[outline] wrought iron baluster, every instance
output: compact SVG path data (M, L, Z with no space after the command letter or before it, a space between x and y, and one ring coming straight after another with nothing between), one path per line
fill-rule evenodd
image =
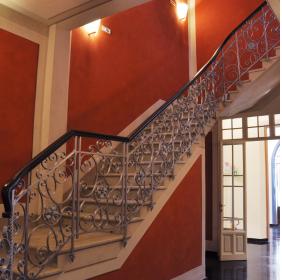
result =
M80 180L80 172L82 161L82 154L81 156L82 148L82 137L78 137L77 148L77 161L78 161L76 169L77 177L76 190L77 188L76 195L76 233L76 237L78 240L80 233L80 226L79 228L80 222L80 195L81 191Z
M263 25L264 38L265 46L265 52L266 54L265 55L267 60L269 57L269 48L267 36L267 30L266 15L266 10L265 12L263 8L263 13L262 17Z
M123 143L123 156L122 160L123 164L123 168L122 173L123 173L122 178L122 221L123 241L123 245L126 246L127 242L128 222L127 200L128 188L128 166L129 162L128 157L129 157L128 152L128 143Z
M240 55L239 50L239 46L238 35L236 31L235 36L236 52L237 65L238 73L238 77L237 81L240 81L241 76Z

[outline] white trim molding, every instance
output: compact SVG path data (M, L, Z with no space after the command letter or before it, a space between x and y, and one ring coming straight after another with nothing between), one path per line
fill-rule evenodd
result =
M188 39L189 59L189 80L193 79L197 72L197 62L196 43L196 5L195 0L191 0L189 1L188 20Z
M0 14L0 28L4 30L31 41L39 45L38 67L37 70L36 93L34 115L33 143L33 148L32 155L34 156L41 151L41 136L40 138L42 127L41 128L42 118L42 110L44 105L43 102L45 71L46 58L47 48L48 35L43 35L44 32L38 32L30 28L30 20L21 15L20 22L16 17L10 18L4 14L5 15ZM10 15L10 13L7 14Z

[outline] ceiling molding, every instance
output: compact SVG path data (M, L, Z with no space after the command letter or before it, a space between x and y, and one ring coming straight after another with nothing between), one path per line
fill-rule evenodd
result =
M4 5L0 4L0 18L2 18L12 22L20 26L23 26L31 30L44 36L48 36L48 34L49 30L48 25L27 16Z

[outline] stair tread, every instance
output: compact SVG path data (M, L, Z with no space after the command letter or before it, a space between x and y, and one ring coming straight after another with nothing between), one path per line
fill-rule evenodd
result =
M111 243L115 242L122 241L124 237L122 234L116 234L104 232L90 232L92 233L81 234L78 239L75 240L74 244L74 248L75 250L79 250L88 248L92 247L91 248ZM61 252L62 253L64 253L69 252L71 245L70 243L66 244Z
M130 185L126 187L132 190L146 189L150 189L152 187L148 186L142 186L134 185ZM120 185L112 186L110 184L109 189L121 189L124 187ZM158 190L165 190L168 189L164 186L159 186L155 189ZM87 189L91 189L96 188L92 186L88 186L83 188Z
M101 232L95 231L97 232L86 233L80 234L78 239L74 239L74 248L77 249L82 249L90 246L93 247L98 246L109 243L110 242L119 241L123 239L123 235L115 233L116 234L105 232ZM46 237L48 236L49 230L41 230L34 235L30 244L30 248L38 248L42 246L46 245ZM65 244L60 253L60 254L70 250L71 242L67 242L69 243Z

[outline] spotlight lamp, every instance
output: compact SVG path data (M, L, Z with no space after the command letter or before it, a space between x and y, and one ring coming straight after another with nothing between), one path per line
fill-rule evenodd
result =
M96 35L100 30L110 35L111 33L111 29L101 24L101 19L98 19L94 21L87 24L83 26L84 30L87 32L88 36Z
M176 8L176 12L177 16L180 21L185 21L187 16L188 10L188 4L186 2L182 2L179 0L170 0L170 3Z

